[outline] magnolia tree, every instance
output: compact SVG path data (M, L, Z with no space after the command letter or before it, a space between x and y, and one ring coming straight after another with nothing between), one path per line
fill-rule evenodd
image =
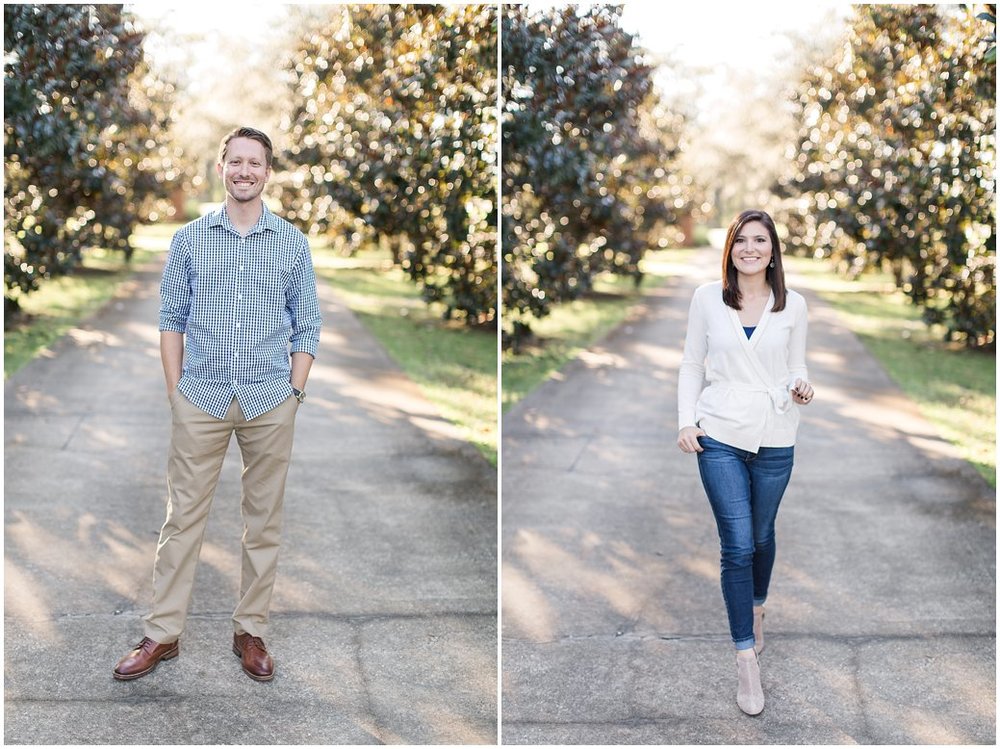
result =
M619 26L620 7L599 6L583 11L571 6L536 13L519 5L504 8L501 62L503 91L503 197L502 231L503 265L502 290L505 319L510 320L504 343L516 345L530 332L530 321L548 314L554 305L590 292L596 274L606 270L640 279L639 261L647 248L658 243L663 224L675 223L678 211L687 208L690 180L679 176L674 163L679 151L684 119L659 104L652 83L653 70L631 36Z
M790 248L834 257L855 272L874 265L891 269L900 288L922 309L926 322L946 325L949 337L973 347L994 347L996 311L994 181L995 149L995 64L985 59L989 33L971 12L958 6L894 6L860 5L842 47L827 63L810 69L799 86L795 100L801 125L794 147L788 153L790 170L778 188L786 198Z
M167 195L170 183L179 176L164 145L171 88L151 75L143 60L143 35L131 15L114 5L4 5L5 68L5 142L4 228L5 312L16 312L18 296L35 290L44 279L72 271L80 261L83 249L95 245L130 253L129 238L137 222L153 210L151 200Z
M445 316L459 318L471 324L496 324L496 170L497 150L496 85L497 41L495 8L485 5L338 5L326 23L302 40L293 59L295 104L285 128L289 149L282 157L286 173L280 193L287 213L316 233L385 239L392 247L396 263L422 287L425 300L444 304Z

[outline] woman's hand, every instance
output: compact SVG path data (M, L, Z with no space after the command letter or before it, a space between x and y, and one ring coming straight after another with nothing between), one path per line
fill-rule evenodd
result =
M681 429L679 433L677 443L680 449L686 453L693 453L702 452L703 450L697 439L700 436L707 436L703 430L695 426L689 426Z
M797 379L791 393L794 402L800 405L808 405L812 400L814 395L814 391L811 385L801 379Z

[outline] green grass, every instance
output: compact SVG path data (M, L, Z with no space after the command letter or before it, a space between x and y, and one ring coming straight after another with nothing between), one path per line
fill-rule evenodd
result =
M789 270L799 275L805 285L815 290L841 313L848 325L907 395L915 401L922 413L977 469L992 487L996 488L996 360L994 354L974 351L942 341L942 327L927 328L920 318L920 313L894 286L889 276L874 274L852 282L836 274L828 262L790 257L785 259Z
M133 268L151 259L157 231L147 231L147 227L141 227L137 232L132 246L136 247L131 263L126 263L121 252L95 248L84 253L82 265L73 274L48 280L36 291L20 298L22 314L18 319L5 321L10 327L4 331L4 370L6 379L99 309L113 296L119 285L131 275Z
M352 310L376 337L408 376L416 382L428 399L438 407L444 416L460 428L468 441L472 442L493 465L497 465L497 339L495 330L474 330L460 323L443 321L439 305L429 306L421 299L419 289L392 263L388 253L373 248L347 258L327 248L317 248L312 251L317 274L335 287Z
M502 407L505 412L563 366L622 322L633 305L641 299L644 290L663 283L666 278L677 273L696 251L688 249L653 250L646 254L641 267L645 274L641 287L636 289L633 280L604 274L595 283L595 295L556 306L550 315L531 322L533 340L519 352L505 351L502 360Z

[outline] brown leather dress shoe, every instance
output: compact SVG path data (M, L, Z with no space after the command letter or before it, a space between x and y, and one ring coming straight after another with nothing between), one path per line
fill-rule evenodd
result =
M273 677L273 662L261 638L253 636L247 633L234 634L233 651L241 659L243 671L251 678L257 681L270 681Z
M151 672L161 660L169 660L179 655L179 641L163 644L158 643L148 638L144 637L138 645L118 662L113 673L114 678L120 680L129 680L141 677Z

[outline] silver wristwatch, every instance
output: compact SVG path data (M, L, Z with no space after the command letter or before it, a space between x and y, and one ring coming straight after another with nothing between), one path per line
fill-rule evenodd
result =
M306 397L306 392L303 390L299 390L293 387L292 388L294 396L299 403L303 403Z

